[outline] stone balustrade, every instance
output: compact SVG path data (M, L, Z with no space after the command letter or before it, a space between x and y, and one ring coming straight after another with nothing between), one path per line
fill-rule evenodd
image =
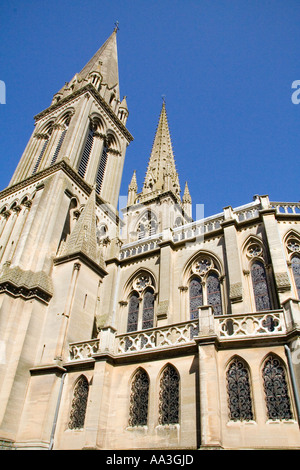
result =
M92 340L70 343L69 346L69 359L70 361L74 361L85 360L92 357L93 354L98 352L99 348L99 340L98 338L96 339L92 339Z
M201 243L203 235L220 230L225 219L224 212L180 226L171 229L171 238L174 243L198 239ZM231 209L232 217L238 222L243 222L258 217L260 209L268 207L276 209L276 214L292 214L290 215L300 214L300 203L269 202L269 200L261 202L260 199L256 199L253 202ZM120 253L120 260L124 260L133 256L143 254L158 248L161 241L165 239L165 233L159 233L122 246Z
M120 251L120 260L126 259L130 257L144 253L158 248L158 244L162 241L163 234L157 234L137 241L129 244L123 245Z
M115 355L131 354L195 344L197 338L212 336L217 337L220 342L229 340L252 339L286 334L290 328L297 326L300 322L299 307L300 301L294 301L297 305L293 306L289 301L283 309L268 311L234 315L226 315L214 316L212 306L199 307L199 319L159 327L121 334L117 334L113 328L107 327L100 331L99 338L69 344L69 361L81 361L91 358L100 353L109 353ZM291 310L295 310L295 316Z
M184 322L161 327L134 332L116 336L117 345L116 346L116 353L121 354L145 351L151 349L180 346L193 342L193 337L198 333L198 320L191 320L193 321Z
M300 203L295 203L289 202L291 203L285 202L270 202L270 205L271 207L276 209L276 213L279 214L292 214L290 215L300 214Z
M227 315L215 318L216 328L216 332L220 339L227 338L231 338L235 339L237 338L256 337L262 335L274 335L280 333L286 333L286 324L282 309L276 311L260 312L244 315Z

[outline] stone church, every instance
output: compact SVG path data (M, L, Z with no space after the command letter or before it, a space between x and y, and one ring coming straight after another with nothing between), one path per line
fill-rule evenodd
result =
M126 99L119 96L117 33L117 28L84 67L54 95L50 106L35 116L34 130L8 186L0 192L0 442L1 449L117 449L300 449L299 350L300 310L300 203L270 201L267 195L258 195L241 207L226 206L221 213L193 221L191 198L187 184L182 185L175 165L165 101L158 113L159 118L149 159L145 158L145 177L138 188L139 175L134 173L129 183L126 208L117 210L126 150L133 138L125 125L129 114Z

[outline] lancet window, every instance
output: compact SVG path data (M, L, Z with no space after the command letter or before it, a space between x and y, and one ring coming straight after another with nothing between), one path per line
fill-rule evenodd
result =
M189 285L190 318L191 319L198 319L198 307L207 304L213 306L215 316L223 313L222 301L221 280L220 271L215 261L210 256L203 255L196 260L191 267L192 275Z
M256 311L268 310L272 309L272 301L270 287L270 280L268 274L266 270L266 261L265 263L266 256L262 245L259 241L253 240L248 243L248 245L246 248L246 254L249 261L250 270L253 293Z
M45 152L48 145L49 140L53 130L53 121L46 126L45 130L41 134L37 134L37 138L40 138L44 140L42 147L39 154L32 172L32 175L36 173L41 162L43 156Z
M149 379L148 375L145 370L139 368L134 376L131 384L130 403L129 416L129 420L128 424L132 427L139 426L146 426L148 418L148 408L149 386Z
M227 371L227 382L228 402L230 419L234 421L248 421L253 420L253 414L251 393L248 368L242 359L236 358L229 364Z
M87 378L85 376L81 376L78 380L75 386L74 390L69 423L69 429L82 429L84 426L87 404L89 390L89 386Z
M293 418L286 377L285 369L281 360L274 355L270 355L264 362L263 371L262 370L268 418L271 420L288 420Z
M61 148L66 134L68 129L69 124L71 119L71 114L67 114L63 119L61 124L58 124L59 129L60 127L61 133L57 145L52 158L50 165L53 165L56 161Z
M159 424L164 425L176 424L179 423L179 391L180 379L179 375L177 371L172 365L168 364L163 371L161 375L160 381L159 400Z
M264 265L261 261L258 260L252 263L251 270L251 275L254 295L256 308L257 311L266 310L271 310L271 301L269 291L266 271Z

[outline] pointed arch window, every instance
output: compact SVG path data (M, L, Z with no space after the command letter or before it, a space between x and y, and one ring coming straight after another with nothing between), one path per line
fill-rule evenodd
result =
M281 360L273 355L271 355L265 360L262 372L268 417L271 420L286 420L293 419L290 400L288 392L288 388L286 378L285 369Z
M82 429L84 426L86 412L87 404L89 389L89 385L86 376L81 376L78 380L75 386L74 391L71 409L70 416L69 425L69 429Z
M266 271L264 265L261 261L257 260L252 263L251 269L251 275L254 295L256 308L257 311L266 310L271 310L271 301L268 284Z
M94 140L94 130L92 124L90 124L89 130L83 151L78 169L78 174L83 178L84 178L88 164L92 149Z
M148 375L145 370L139 369L136 373L132 381L131 388L130 398L129 421L128 425L132 427L137 426L146 426L148 418L148 409L149 387L149 379Z
M177 371L172 365L168 364L165 368L161 375L160 381L159 402L159 424L164 425L175 424L179 424L179 388L180 380L179 375Z
M139 307L140 302L138 293L137 292L133 292L131 296L129 301L128 314L127 333L128 332L136 331L138 328Z
M220 315L223 313L222 302L222 297L220 277L219 270L214 260L208 256L200 256L193 264L191 268L193 275L189 284L189 293L190 315L191 320L198 318L198 307L207 304L213 306L214 311L214 315Z
M228 402L230 419L234 421L248 421L253 420L253 415L251 394L249 376L248 368L242 359L235 358L230 364L227 370L227 382Z
M293 256L291 260L291 265L294 279L298 297L300 300L300 260L299 256Z
M64 120L62 131L58 142L51 161L50 165L53 165L56 161L61 148L66 134L68 129L69 124L71 119L71 115L67 115Z
M132 292L129 299L128 307L128 311L127 332L137 331L143 329L152 328L154 324L154 306L155 302L154 283L151 275L145 272L142 272L138 275L137 275L132 283Z

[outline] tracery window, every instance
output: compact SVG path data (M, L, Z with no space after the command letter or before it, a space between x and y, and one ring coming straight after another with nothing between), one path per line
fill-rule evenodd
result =
M131 388L130 398L129 421L129 426L146 426L148 417L148 408L149 386L149 379L148 375L145 370L139 369L136 373L132 381Z
M287 384L286 378L285 369L280 359L272 355L270 355L265 361L262 372L263 376L264 387L266 402L268 418L272 420L287 420L293 418Z
M172 365L168 364L162 373L160 380L159 405L159 424L163 425L174 424L179 423L179 384L180 380L179 375L175 368Z
M89 389L89 385L87 380L85 376L81 376L78 380L75 386L74 391L71 410L70 415L69 425L69 429L82 429L84 426L86 412L87 404Z
M240 359L236 358L230 364L227 370L227 380L228 402L230 419L234 421L246 421L253 420L253 416L251 394L250 386L248 369L244 362Z
M293 256L291 260L291 265L293 273L295 284L297 291L298 298L300 299L300 258L297 256Z
M198 307L207 304L213 306L215 315L222 315L222 302L221 285L219 269L213 259L207 256L202 256L193 263L191 270L193 274L189 284L190 319L193 320L198 318Z
M154 304L155 300L154 287L154 283L152 277L147 273L141 273L133 280L132 287L133 291L129 298L128 313L127 332L130 332L142 329L152 328L154 324Z
M268 284L266 272L264 265L261 261L257 260L252 263L251 269L251 275L254 295L256 308L257 311L266 310L271 310L271 301Z

